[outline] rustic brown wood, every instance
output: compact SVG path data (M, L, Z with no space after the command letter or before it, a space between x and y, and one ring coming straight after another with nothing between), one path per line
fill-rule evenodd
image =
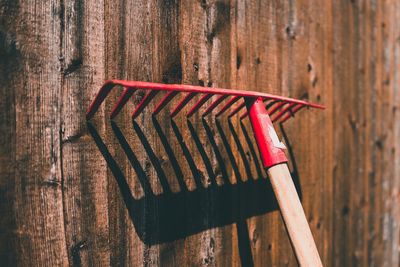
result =
M296 266L296 260L264 172L257 164L258 156L251 132L246 137L242 127L250 129L247 122L192 118L189 124L181 113L172 124L164 111L154 121L146 111L133 126L129 113L143 95L134 96L112 126L107 117L120 92L113 92L90 125L86 125L85 110L104 80L110 78L132 79L171 83L185 83L256 90L304 99L327 105L326 111L305 110L279 129L295 159L290 163L295 183L299 186L303 205L324 266L399 266L400 185L399 48L400 28L400 4L394 0L381 1L359 0L322 1L312 0L286 1L241 0L205 1L147 1L76 0L14 1L0 0L0 135L0 266L139 266L143 265L192 266ZM249 181L266 190L245 189ZM213 190L231 184L235 185L224 193ZM172 201L175 193L181 201ZM204 193L196 196L196 189Z

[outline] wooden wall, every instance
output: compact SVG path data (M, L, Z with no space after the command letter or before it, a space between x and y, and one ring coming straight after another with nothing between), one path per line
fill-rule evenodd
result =
M260 168L250 129L246 132L237 120L216 122L209 117L204 121L197 115L188 122L181 114L172 123L165 112L152 119L149 110L133 124L129 114L144 94L139 93L112 125L107 116L119 94L115 91L90 125L85 119L85 110L105 79L115 78L257 90L326 104L326 111L307 110L300 113L281 127L281 135L285 135L295 163L293 171L307 216L325 266L399 266L400 111L400 5L398 1L349 0L331 1L309 0L288 1L240 0L223 1L91 0L0 0L0 205L0 260L2 266L157 266L295 266L296 262L265 174Z

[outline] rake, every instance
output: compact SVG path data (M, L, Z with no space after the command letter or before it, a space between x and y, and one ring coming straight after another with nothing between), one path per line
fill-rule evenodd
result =
M132 113L132 119L138 117L153 99L157 95L163 92L165 94L151 113L156 116L173 99L179 95L184 94L178 103L170 113L170 118L174 117L197 96L201 96L195 103L190 105L189 111L185 114L188 118L197 113L206 102L210 102L206 109L201 112L203 117L213 113L217 118L226 113L229 119L233 116L242 112L239 116L240 121L248 117L250 120L263 165L267 172L273 189L293 248L297 259L301 266L323 266L310 229L287 165L288 161L284 152L285 146L279 139L272 123L283 123L292 117L300 110L305 107L323 109L323 106L309 103L305 101L263 93L250 91L204 87L178 84L164 84L136 81L110 80L103 85L88 109L86 116L87 121L91 119L109 93L116 85L124 88L121 95L111 112L110 116L111 120L117 115L132 96L138 90L146 90L147 92Z

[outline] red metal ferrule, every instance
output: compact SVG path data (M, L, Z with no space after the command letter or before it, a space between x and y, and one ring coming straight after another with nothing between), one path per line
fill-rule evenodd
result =
M272 122L268 114L264 104L261 98L245 98L245 101L251 123L255 137L261 156L262 161L265 168L269 168L275 165L286 162L288 161L284 152L286 148L284 144L280 141L273 126Z

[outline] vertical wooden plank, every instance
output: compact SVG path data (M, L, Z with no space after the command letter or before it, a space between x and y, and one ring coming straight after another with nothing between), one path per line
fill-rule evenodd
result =
M17 27L9 23L14 17L18 15L18 5L6 5L0 2L0 59L0 82L4 88L1 92L0 100L0 108L2 116L0 118L0 216L0 252L0 261L5 265L10 266L16 262L17 257L15 243L13 239L13 234L16 229L16 224L14 214L15 185L14 181L15 173L14 163L16 146L15 139L16 112L15 107L15 93L14 86L21 83L23 73L19 68L22 58L21 52L17 49L16 36Z
M15 185L10 187L13 201L13 213L6 215L15 219L15 229L13 229L15 245L14 249L18 255L10 265L68 265L68 259L65 244L65 236L62 194L62 184L60 124L60 63L59 59L61 23L58 14L61 5L59 1L44 1L40 2L26 1L20 1L14 5L2 4L12 21L2 22L3 44L8 45L8 50L17 61L14 69L5 78L9 81L7 90L10 103L9 110L10 119L14 120L13 127L8 129L14 143L10 148L9 167L15 170L9 181Z
M109 52L117 61L115 66L110 62L112 68L116 69L116 74L118 78L138 80L152 81L154 77L154 69L156 66L153 62L154 52L154 25L153 16L155 16L154 2L150 1L120 1L119 11L114 10L114 14L110 12L108 20L114 19L119 20L120 31L113 41L112 35L109 35L110 41L117 42L119 46L109 45ZM125 222L122 227L127 227L126 237L127 239L126 264L130 266L156 266L160 264L160 245L150 245L143 242L139 237L141 235L152 235L160 229L148 229L146 228L133 230L131 219L125 214ZM144 179L148 179L155 194L162 193L161 185L157 182L158 180L157 175L141 142L137 134L133 129L130 115L143 96L145 92L141 92L132 97L132 103L125 108L126 115L119 119L123 120L119 124L142 167L146 172ZM135 172L133 172L131 163L126 161L122 166L125 170L126 176L136 198L143 198L148 197L138 183L138 178L139 174L134 174L135 179L129 178ZM157 220L158 207L150 202L139 209L144 218L137 220ZM152 137L153 133L149 127L142 127L143 123L149 125L149 117L142 116L139 118L142 131L146 134L146 138L148 138L153 145ZM115 137L111 137L107 140L113 140L111 149L116 151L116 155L120 161L127 156L121 151L121 146L115 139ZM114 32L115 23L108 25L110 33ZM115 183L113 175L110 173L109 177L110 183ZM114 184L114 193L119 195L121 191L116 189ZM109 135L115 136L107 124ZM112 99L108 101L112 106L116 103ZM111 5L113 1L108 1L108 5ZM151 216L144 216L147 212ZM120 12L120 16L115 15Z
M370 144L371 154L369 166L371 166L371 172L369 181L371 210L369 215L370 233L380 233L369 240L368 249L368 263L377 264L384 266L393 266L398 265L398 251L394 252L392 247L394 243L398 244L398 224L393 222L398 219L398 210L392 208L391 196L397 195L396 185L399 177L396 167L392 168L390 162L394 162L395 141L391 138L395 137L396 111L398 90L396 82L392 83L392 79L396 80L397 75L392 72L392 67L399 63L396 54L396 48L392 45L397 43L389 40L398 34L398 24L388 22L396 19L398 10L393 9L397 4L381 2L379 3L371 3L367 6L367 10L371 15L371 19L366 23L371 27L370 46L365 56L370 60L369 65L371 70L370 79L371 90L373 94L371 98L371 114L372 124ZM387 7L391 6L390 11Z
M314 98L316 102L321 102L328 107L324 111L325 115L321 117L322 114L315 114L318 134L320 137L318 144L311 160L316 163L312 165L317 171L311 175L318 179L320 188L316 188L316 193L320 200L320 211L315 215L320 217L315 222L313 232L317 241L319 253L325 266L332 266L334 259L332 251L334 236L333 230L334 212L334 180L333 171L335 167L333 151L334 151L334 134L335 130L334 126L333 117L335 107L333 95L334 94L333 79L334 75L333 60L333 15L332 11L334 2L329 1L325 1L324 5L324 12L319 12L318 4L312 1L311 4L314 16L318 16L318 22L313 24L315 37L310 38L311 51L317 51L316 55L311 58L315 66L309 62L311 68L307 65L311 84L317 87ZM324 159L323 164L319 164L322 154ZM313 131L309 135L311 136L315 135Z
M385 169L388 173L384 177L384 187L386 192L383 196L385 205L386 214L384 222L384 229L383 233L384 239L384 254L383 258L386 259L385 266L398 266L400 263L400 254L398 249L400 242L399 238L400 226L400 207L395 203L399 203L400 173L400 142L398 142L400 135L400 120L398 107L400 102L399 75L398 71L400 59L399 55L400 47L398 40L400 33L399 21L400 15L400 4L395 1L382 2L382 13L383 23L381 23L383 40L382 58L384 71L383 82L383 89L386 93L386 99L384 103L390 102L390 105L382 104L385 109L382 120L386 121L386 114L392 114L392 121L387 121L390 126L389 134L390 136L386 144L387 147L385 151L387 156Z
M67 245L70 261L76 265L86 265L101 266L108 265L110 261L108 207L106 169L105 161L101 160L100 153L87 132L85 115L86 107L97 92L104 80L104 5L102 1L93 2L76 0L78 1L63 1L60 13L62 24L60 57L62 61L62 107L60 111L61 121L60 135L62 139L63 180L64 192L64 212L66 223L66 231ZM97 119L101 116L101 111Z
M324 264L329 266L331 253L330 240L332 240L331 223L333 203L332 182L332 158L331 154L332 148L332 112L334 108L332 102L332 70L331 43L332 39L331 24L331 7L329 1L323 4L312 1L301 1L289 7L288 22L282 32L287 43L287 50L284 54L283 59L284 65L282 73L283 77L282 94L287 90L292 97L303 99L316 103L320 102L327 106L327 110L310 110L299 115L282 127L289 141L288 145L293 154L292 171L296 169L298 177L302 198L302 203L321 257Z
M131 266L136 263L134 256L140 251L140 244L136 235L133 225L130 220L128 212L121 193L113 173L109 171L107 172L108 188L109 232L110 248L110 266ZM126 8L125 1L104 1L104 35L105 42L104 53L105 58L104 67L105 77L112 79L126 78L124 57L125 47L124 36L126 28L126 14L124 11ZM122 151L116 149L119 145L117 141L112 136L108 121L108 116L117 99L115 96L121 94L122 89L118 89L114 92L106 99L105 117L106 133L101 136L107 141L108 147L113 153L115 160L119 163L122 170L126 171L126 175L127 183L134 188L135 186L130 178L133 176L129 170L129 163ZM129 113L122 111L119 118L123 117L123 121L128 124Z
M204 9L206 16L205 24L206 28L205 36L207 41L206 46L208 57L208 86L228 88L231 88L232 66L231 62L233 48L231 44L232 15L232 1L225 0L221 1L212 1L206 2ZM229 225L216 228L209 231L211 236L209 244L205 244L207 249L213 252L212 258L214 262L210 264L203 263L203 266L224 266L235 265L235 261L233 257L241 255L240 262L244 265L248 264L251 257L248 252L249 242L247 225L244 220L234 223L237 225ZM218 186L230 186L227 184L234 180L233 176L232 165L226 154L221 137L221 133L217 129L217 125L211 115L205 119L210 128L216 143L216 148L209 149L210 153L210 158L212 162ZM218 208L218 196L214 196L209 200L216 203L214 209ZM239 255L232 255L232 246L238 247L239 251ZM232 237L232 233L239 235L237 243L233 243ZM229 204L232 206L231 210L238 208L236 203L233 201ZM226 133L228 129L226 124L221 123ZM216 216L223 217L225 214L216 214ZM199 69L199 77L204 70ZM217 157L216 153L221 153L221 158ZM218 218L210 218L211 221L216 221ZM197 120L200 124L201 119L199 115ZM209 101L205 106L210 105ZM208 140L212 139L207 135ZM225 215L230 213L228 210ZM192 72L195 71L192 67ZM201 58L199 62L203 61ZM205 128L203 124L201 127Z
M224 25L217 17L219 15L218 4L225 5L224 1L219 3L215 1L180 1L180 42L182 69L182 83L198 84L202 86L214 86L219 82L217 77L213 77L215 74L214 66L216 57L214 47L218 42L218 36L228 24ZM222 246L227 245L229 249L229 236L225 245L221 239L222 230L218 229L210 229L197 234L189 238L185 243L185 249L188 253L186 254L185 261L188 265L205 266L216 266L224 259L219 256ZM206 163L196 151L197 149L195 143L189 141L190 152L192 151L194 160L204 180L203 187L209 187L214 186L210 183L215 181L215 157L213 160L212 149L209 143L207 142L208 138L200 119L200 117L196 116L197 120L192 124L198 137L201 141L212 165L212 170L206 167ZM183 130L184 138L188 140L192 139L190 131L186 130L187 126L183 123L184 117L177 118L177 122ZM207 205L207 210L211 213L217 203L213 202L213 198L211 194L206 200L211 205ZM207 216L204 220L204 224L211 224L214 218Z
M382 207L381 195L382 189L382 172L379 166L381 163L380 151L376 149L374 142L378 138L379 132L377 126L377 122L379 115L379 110L376 99L378 98L380 85L377 88L377 83L379 83L381 78L380 74L381 66L380 58L377 56L380 45L380 36L374 36L377 32L375 23L379 23L379 4L371 2L368 2L359 4L358 13L361 18L360 23L360 40L366 40L361 44L359 64L363 71L360 73L359 82L357 86L358 91L368 89L364 94L363 106L357 108L358 112L362 108L361 119L363 119L363 112L369 119L357 123L366 127L360 128L361 135L366 137L365 143L370 145L363 148L365 157L362 165L365 169L367 175L362 177L365 182L363 187L367 187L369 199L367 200L368 206L366 206L370 211L366 220L367 225L361 228L354 224L353 228L355 232L352 237L354 260L361 264L383 264L384 260L382 257L382 240L380 235L373 235L369 237L368 242L364 241L367 236L366 232L372 233L375 232L381 233ZM350 214L356 217L360 212L360 207L357 207L357 203L352 203L354 206L354 211ZM368 243L368 252L364 253L361 251L360 244ZM357 200L362 197L360 191L353 194L353 199ZM363 230L363 232L358 231Z
M333 255L335 259L334 266L351 265L346 255L351 249L349 242L351 232L349 218L349 206L350 190L349 185L354 176L355 157L352 151L353 146L351 141L352 131L356 130L354 121L355 119L351 111L355 103L353 90L348 90L345 88L354 88L353 76L355 76L353 59L357 53L354 47L356 45L353 39L354 26L351 22L351 17L354 6L348 2L342 1L333 6L333 32L334 36L333 41L333 67L335 70L333 78L333 86L336 90L333 96L335 107L333 117L333 121L335 130L334 143L335 143L334 158L335 159L333 173L335 182L334 187L334 211L333 234L335 237L332 250ZM349 177L344 180L343 177Z
M280 3L257 1L237 1L236 36L236 50L237 72L235 76L235 83L237 88L242 89L249 89L256 88L260 91L275 93L279 92L280 88L279 84L280 82L279 70L280 66L280 39L278 34L280 25L279 13ZM279 259L278 248L290 247L287 237L283 236L283 241L278 236L283 230L280 216L278 212L273 213L253 218L247 220L252 248L252 255L255 266L268 265L279 265ZM244 173L243 177L247 179L257 179L257 173L252 170L252 177L248 178ZM261 201L266 201L266 194L258 196ZM247 127L251 130L251 126L245 121ZM242 162L241 169L244 171L245 167ZM237 127L240 127L239 122L236 122ZM239 152L235 156L240 158ZM265 172L262 178L266 178ZM244 138L242 143L246 144ZM290 251L287 255L291 255L291 249Z

